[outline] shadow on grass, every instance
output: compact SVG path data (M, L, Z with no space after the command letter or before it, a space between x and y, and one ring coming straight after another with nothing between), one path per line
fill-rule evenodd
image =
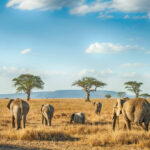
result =
M41 140L56 141L63 141L61 142L70 141L77 141L81 139L77 138L70 136L70 135L59 132L60 133L52 133L49 135L41 136L40 135L38 139L34 139L37 140Z
M0 150L39 150L41 149L35 148L27 148L19 146L15 146L11 145L0 144ZM43 149L41 150L46 150L47 149ZM52 150L51 148L50 150Z
M109 122L103 121L97 121L92 124L97 125L111 125L112 123L113 122L107 121Z

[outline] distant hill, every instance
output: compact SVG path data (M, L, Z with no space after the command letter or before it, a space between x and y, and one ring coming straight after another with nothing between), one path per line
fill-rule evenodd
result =
M58 90L56 91L40 92L32 92L31 94L31 98L35 99L38 98L40 99L45 98L84 98L85 96L85 92L82 90ZM98 90L95 92L91 92L91 98L104 98L106 94L110 94L113 97L117 97L117 92L113 91ZM12 94L0 94L0 98L26 98L26 95L22 93L16 93Z

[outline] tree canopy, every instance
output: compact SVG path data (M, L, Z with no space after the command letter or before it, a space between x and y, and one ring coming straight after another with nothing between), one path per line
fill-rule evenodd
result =
M19 77L15 78L12 80L14 83L13 85L16 87L17 87L17 92L25 92L27 95L27 100L30 100L30 96L31 90L35 88L39 89L43 89L44 83L39 76L35 76L31 74L21 74Z
M140 94L141 97L148 98L150 97L150 94L146 93L142 93L144 94Z
M92 77L84 77L80 80L76 80L78 81L73 82L72 86L75 86L82 87L84 91L85 91L87 96L86 100L89 101L90 92L92 92L96 91L98 87L102 87L106 85L106 84Z
M109 99L110 97L111 99L111 95L110 94L106 94L105 97Z
M123 97L127 94L124 92L118 92L118 97L122 98Z
M125 87L128 91L132 92L137 96L135 97L139 97L139 95L141 91L141 89L140 88L143 83L141 82L131 81L126 82L124 83Z

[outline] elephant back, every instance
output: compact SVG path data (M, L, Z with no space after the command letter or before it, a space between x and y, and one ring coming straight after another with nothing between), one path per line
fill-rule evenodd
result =
M74 117L74 121L79 123L83 123L85 121L85 117L84 113L80 112L81 113L75 113Z
M13 107L17 107L20 108L22 116L23 114L27 114L29 111L29 104L23 100L21 99L17 99L13 101L10 106L10 109L13 109Z
M48 104L43 104L41 108L41 110L42 112L47 111L51 113L54 113L54 107L52 105Z
M145 118L147 115L147 111L149 107L150 109L148 101L146 99L140 98L136 98L134 99L128 100L124 105L123 109L124 113L130 121L134 121L136 123L142 122L144 120L141 118Z

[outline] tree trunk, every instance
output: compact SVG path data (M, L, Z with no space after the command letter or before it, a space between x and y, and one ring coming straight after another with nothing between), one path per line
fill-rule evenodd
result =
M136 98L140 97L139 96L139 93L136 93Z
M28 92L27 95L27 101L31 100L30 99L30 92Z
M88 91L86 91L86 97L85 101L88 101L89 103L90 99L90 92Z

